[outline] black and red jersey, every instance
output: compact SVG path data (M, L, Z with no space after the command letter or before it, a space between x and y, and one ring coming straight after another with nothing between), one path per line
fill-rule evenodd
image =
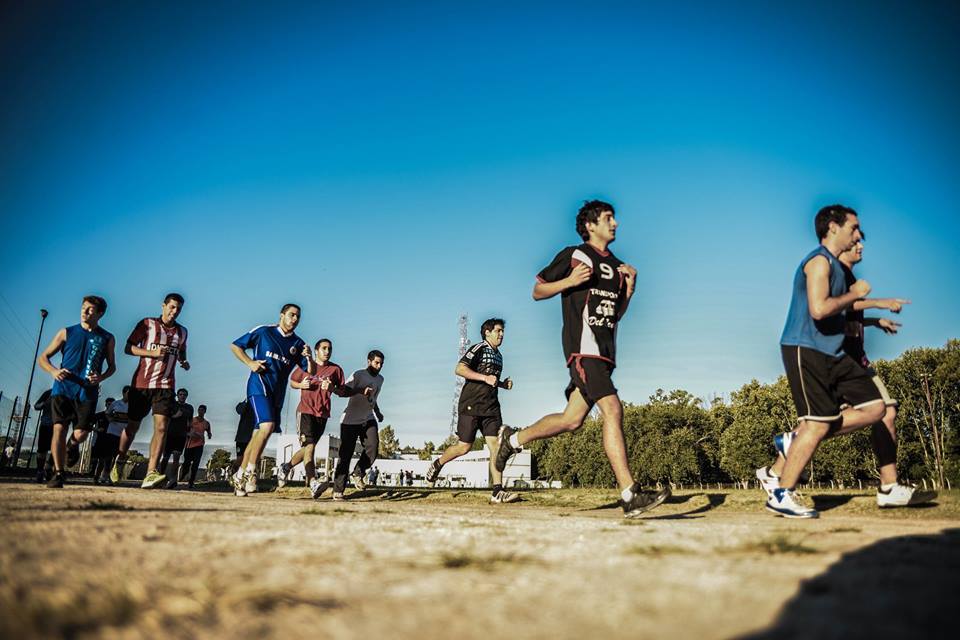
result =
M622 262L609 251L602 252L585 243L565 248L536 277L541 282L555 282L566 278L577 264L583 263L592 270L590 278L579 286L567 289L561 293L561 301L563 320L562 342L567 365L576 357L589 357L603 359L615 365L616 349L616 327L622 311L626 292L623 275L617 270Z

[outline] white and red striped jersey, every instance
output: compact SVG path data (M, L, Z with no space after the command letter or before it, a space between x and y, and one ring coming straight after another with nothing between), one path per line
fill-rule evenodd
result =
M135 346L145 349L161 348L167 353L161 358L141 357L133 377L132 385L139 389L175 389L175 371L178 361L186 360L187 329L178 323L168 327L158 318L145 318L139 322L127 340L127 345Z

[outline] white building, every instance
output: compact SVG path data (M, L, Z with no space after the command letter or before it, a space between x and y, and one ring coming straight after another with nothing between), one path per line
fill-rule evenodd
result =
M489 451L485 448L478 451L472 451L443 466L436 487L490 488L489 469ZM409 471L413 474L413 486L426 486L425 476L436 455L429 460L421 460L410 454L394 459L379 459L373 464L380 472L377 484L381 486L401 486L400 474ZM331 479L338 459L340 442L337 436L323 435L315 448L317 477ZM522 483L531 481L532 461L530 451L522 451L512 457L503 474L504 487L512 487L518 482ZM276 439L276 457L278 465L289 461L300 447L298 435L282 434ZM304 469L301 463L295 467L291 479L303 481ZM352 470L360 454L356 451L350 465Z

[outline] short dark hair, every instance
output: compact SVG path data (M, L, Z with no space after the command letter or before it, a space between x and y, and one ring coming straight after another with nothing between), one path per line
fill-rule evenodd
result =
M112 397L107 397L105 401L105 405L107 405L111 404L116 401L116 399Z
M485 320L481 326L481 338L485 338L487 333L494 330L495 326L499 325L505 328L505 321L500 318L490 318Z
M188 395L189 395L189 391L185 388L179 388L176 393L178 394L182 392Z
M842 227L845 223L848 215L858 215L854 209L838 204L833 204L824 207L819 210L815 218L815 229L818 240L822 240L828 233L830 223L835 223Z
M614 207L610 204L606 202L598 200L590 200L584 202L578 213L576 220L576 231L585 242L589 239L589 234L586 227L586 223L597 223L601 214L606 211L615 213Z
M369 352L367 358L369 362L378 356L381 360L385 360L384 354L380 350L374 349Z
M122 393L129 393L130 389L131 391L131 386L129 385L125 385L122 390Z
M287 303L282 306L281 310L281 314L285 313L290 307L294 307L299 311L297 312L302 312L302 311L301 307L297 304L293 303Z
M163 304L167 304L172 300L176 301L182 306L185 301L182 295L175 292L171 292L165 296Z
M329 344L332 348L332 341L328 338L322 338L316 342L314 348L314 349L318 349L321 344L325 342Z
M206 411L207 407L206 405L202 404L198 406L198 411L201 410L202 410Z
M88 295L83 298L83 302L89 303L95 307L99 312L102 316L106 312L107 308L107 303L105 299L99 296L93 295Z

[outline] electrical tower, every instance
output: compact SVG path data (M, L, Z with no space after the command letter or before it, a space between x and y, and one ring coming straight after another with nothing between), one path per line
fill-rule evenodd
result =
M450 428L450 436L456 433L459 415L458 409L459 399L465 380L459 376L455 376L455 387L452 406L452 414ZM468 330L468 314L460 314L458 321L459 336L458 355L458 361L466 352L469 347Z

